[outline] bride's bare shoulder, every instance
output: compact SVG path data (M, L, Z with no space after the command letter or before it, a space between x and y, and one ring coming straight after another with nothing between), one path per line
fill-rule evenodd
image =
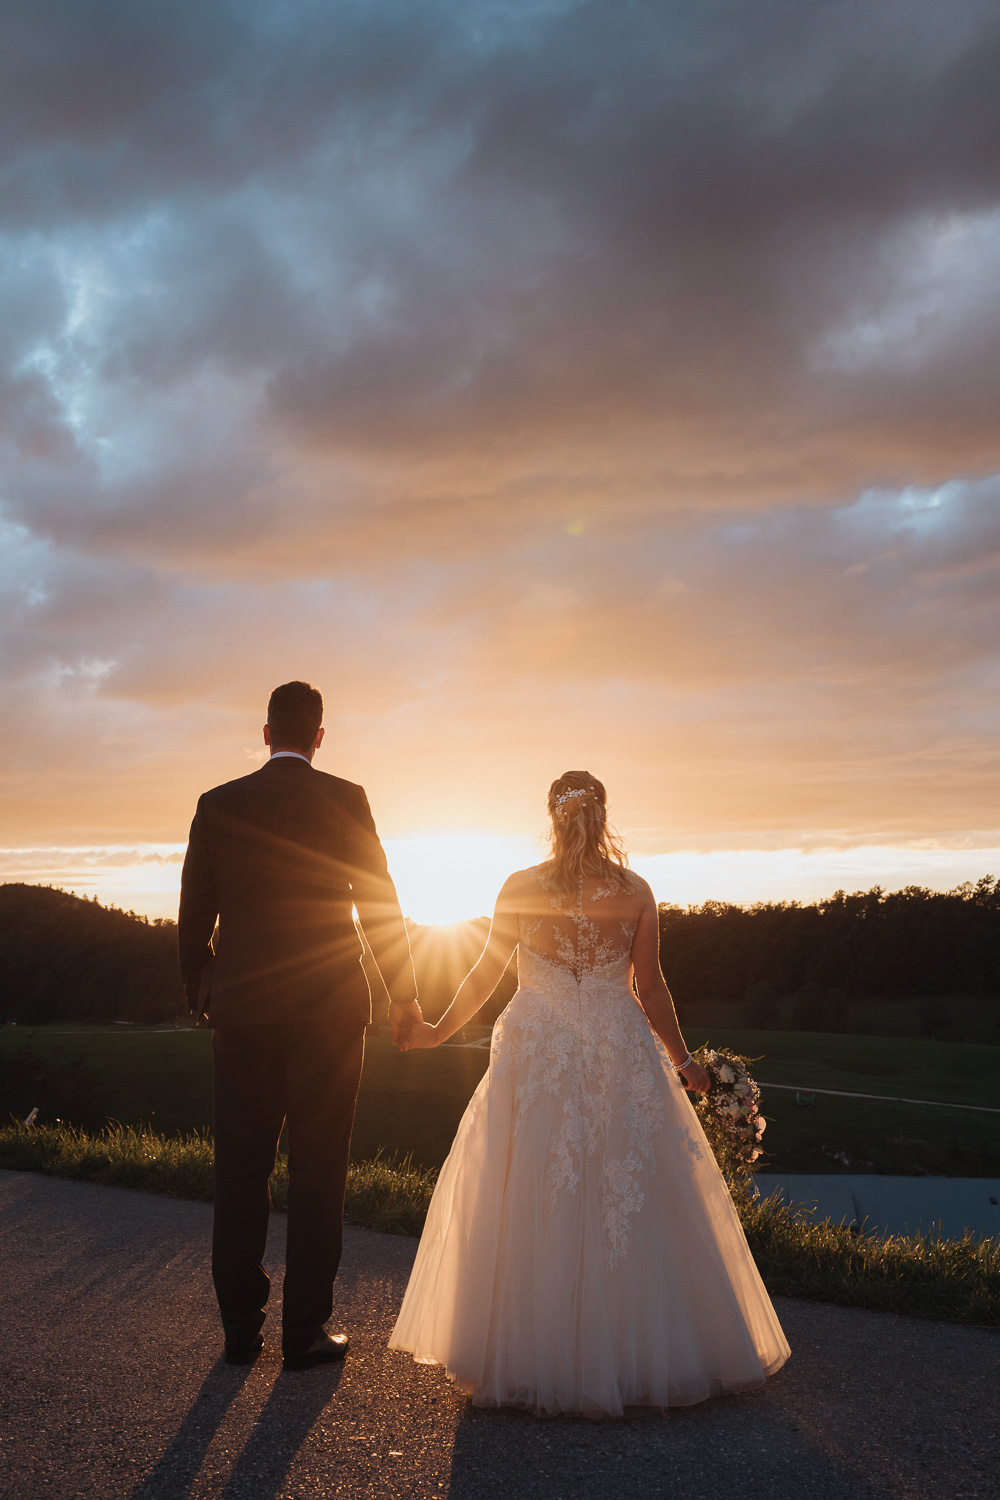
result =
M651 888L647 881L633 871L628 869L625 873L628 890L642 902L652 902L655 906L655 899Z
M526 905L533 905L539 895L547 891L546 878L547 865L545 863L513 872L505 882L499 898L505 905L511 905L522 908Z
M532 890L544 886L546 882L546 874L550 865L546 862L541 864L525 868L514 872L510 875L505 883L505 888L512 892Z

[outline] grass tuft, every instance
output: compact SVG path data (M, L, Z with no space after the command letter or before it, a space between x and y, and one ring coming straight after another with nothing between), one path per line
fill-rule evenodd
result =
M95 1134L58 1122L51 1124L31 1127L15 1123L0 1131L0 1167L40 1172L48 1175L136 1189L196 1201L211 1201L213 1196L213 1145L210 1133L195 1131L179 1137L163 1137L147 1129L113 1123Z
M31 1171L59 1177L134 1189L188 1200L211 1202L213 1197L213 1147L211 1133L195 1131L181 1137L163 1137L145 1128L114 1124L95 1135L58 1122L35 1128L16 1123L0 1130L0 1168ZM436 1178L434 1171L413 1166L409 1158L398 1160L379 1152L373 1159L350 1164L344 1216L352 1224L403 1235L417 1235L421 1230ZM273 1208L285 1211L288 1193L287 1156L280 1154L270 1181Z
M437 1170L413 1166L410 1157L398 1159L379 1152L371 1159L350 1164L345 1205L345 1220L355 1225L392 1233L415 1236L420 1235L437 1178Z
M756 1199L739 1187L733 1195L752 1252L770 1293L887 1312L1000 1327L1000 1240L948 1240L933 1236L883 1236L851 1233L850 1229L793 1213L780 1198ZM114 1125L94 1136L60 1123L33 1128L14 1123L0 1130L0 1168L30 1171L201 1201L213 1198L211 1135L195 1131L182 1138L163 1137L141 1127ZM370 1160L350 1164L345 1215L351 1224L402 1235L420 1233L437 1173L380 1153ZM270 1182L274 1208L281 1210L287 1205L287 1160L280 1155Z

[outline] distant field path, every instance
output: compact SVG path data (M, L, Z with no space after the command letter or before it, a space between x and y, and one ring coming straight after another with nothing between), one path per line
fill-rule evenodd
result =
M775 1084L759 1080L760 1089L771 1088L798 1094L816 1094L833 1097L874 1100L881 1102L909 1104L937 1108L969 1110L975 1112L994 1114L1000 1114L1000 1108L943 1101L928 1100L878 1094L864 1093L858 1091L825 1089L809 1085Z
M314 1497L546 1497L668 1497L672 1500L884 1500L996 1500L1000 1467L1000 1333L784 1300L777 1304L794 1352L790 1363L762 1392L602 1425L472 1410L439 1373L386 1350L386 1340L414 1254L414 1241L349 1229L334 1321L351 1333L353 1349L343 1369L283 1376L273 1347L248 1373L223 1366L208 1271L209 1206L0 1171L0 1302L2 1306L0 1491L6 1500L90 1496L105 1500L310 1500ZM285 1224L276 1217L268 1259L279 1265Z

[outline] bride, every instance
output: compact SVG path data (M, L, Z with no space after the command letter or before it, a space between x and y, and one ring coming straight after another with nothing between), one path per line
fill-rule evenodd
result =
M784 1363L790 1351L752 1258L723 1178L678 1076L704 1092L708 1076L687 1052L660 967L657 911L649 885L628 870L623 848L607 824L605 787L587 772L567 772L551 786L552 859L511 876L501 891L484 951L438 1024L416 1023L403 1047L438 1047L469 1021L488 998L517 947L519 988L494 1028L489 1067L464 1115L437 1184L390 1347L410 1351L418 1362L439 1363L478 1406L520 1406L542 1414L621 1415L625 1407L693 1404L715 1394L758 1386Z

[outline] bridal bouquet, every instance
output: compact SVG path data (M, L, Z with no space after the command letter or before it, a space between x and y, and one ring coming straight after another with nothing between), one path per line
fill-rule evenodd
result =
M745 1180L753 1173L757 1161L764 1152L760 1144L767 1124L759 1109L760 1089L749 1072L747 1059L727 1049L712 1049L706 1043L692 1055L707 1071L711 1080L708 1094L691 1094L692 1102L722 1171L729 1180Z

